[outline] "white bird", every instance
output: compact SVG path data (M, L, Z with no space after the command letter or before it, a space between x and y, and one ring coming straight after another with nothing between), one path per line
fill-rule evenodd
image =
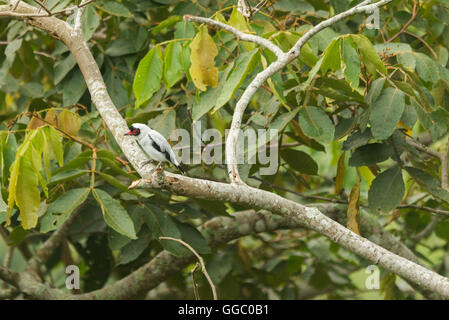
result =
M133 123L129 128L129 132L124 135L135 136L139 145L144 151L152 160L150 160L144 163L145 164L149 163L153 160L159 162L158 167L160 166L162 162L167 161L171 163L184 174L186 173L184 171L177 160L173 150L168 142L163 135L144 124L138 123Z

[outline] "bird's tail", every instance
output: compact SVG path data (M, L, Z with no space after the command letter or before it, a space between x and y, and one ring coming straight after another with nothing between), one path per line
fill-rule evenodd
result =
M179 163L175 160L176 161L169 161L184 175L185 175L185 171L184 170Z
M181 166L182 165L177 164L179 165L174 164L177 169L184 175L185 175L185 172Z

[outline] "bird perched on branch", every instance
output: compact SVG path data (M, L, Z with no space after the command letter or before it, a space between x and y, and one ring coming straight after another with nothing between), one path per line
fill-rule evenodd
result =
M163 162L167 161L173 164L182 174L186 174L177 160L173 150L167 140L158 132L152 129L145 124L137 123L133 123L129 128L129 132L124 135L135 136L138 143L144 151L144 152L152 159L143 163L147 164L153 161L159 161L158 167L160 167Z

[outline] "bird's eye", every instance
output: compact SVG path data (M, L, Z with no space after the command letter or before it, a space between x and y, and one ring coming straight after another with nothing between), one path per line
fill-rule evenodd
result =
M133 134L137 136L138 135L140 134L140 129L135 129L134 131L133 129Z

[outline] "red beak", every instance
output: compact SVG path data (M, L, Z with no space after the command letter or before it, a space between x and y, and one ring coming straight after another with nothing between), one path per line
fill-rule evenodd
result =
M125 136L129 135L127 136L132 136L133 135L131 130L127 133L125 133Z

